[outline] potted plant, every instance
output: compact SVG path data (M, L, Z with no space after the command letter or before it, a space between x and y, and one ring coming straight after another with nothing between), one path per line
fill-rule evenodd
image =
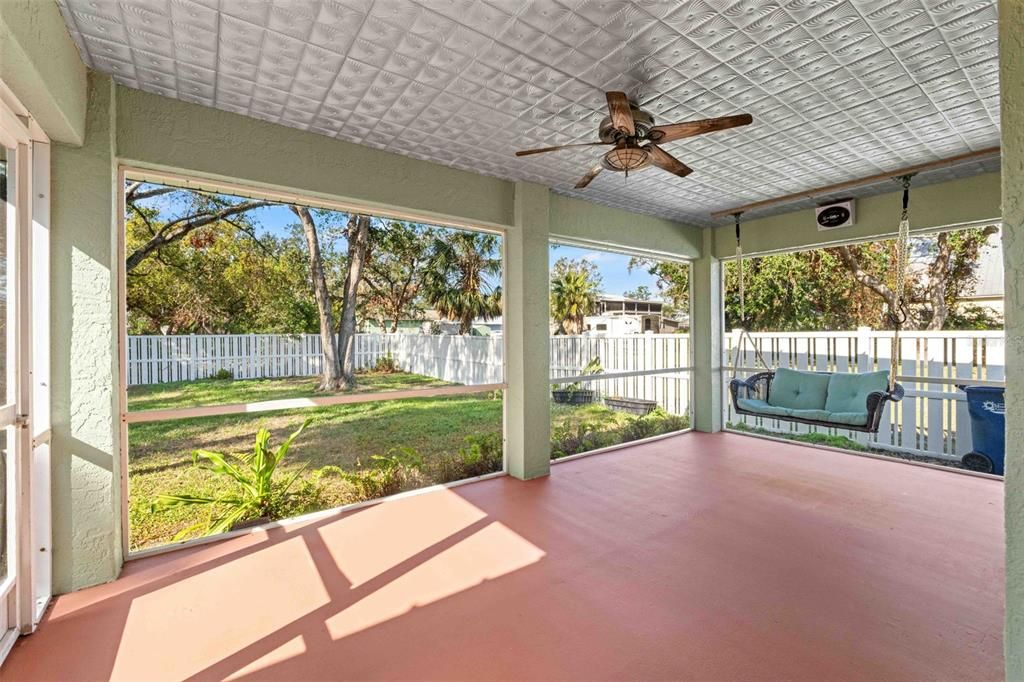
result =
M643 399L614 396L604 397L604 404L611 409L640 416L644 416L649 414L657 408L658 404L656 401Z
M596 393L593 389L586 389L582 387L582 382L578 381L552 390L552 399L557 403L576 405L588 404L594 401ZM595 375L604 372L598 357L594 356L579 374L583 376Z

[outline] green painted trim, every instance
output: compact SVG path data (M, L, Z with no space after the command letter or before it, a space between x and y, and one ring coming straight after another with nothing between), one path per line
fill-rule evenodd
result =
M85 140L87 96L87 71L69 34L64 21L55 2L35 0L0 0L0 80L6 84L53 141L81 145Z

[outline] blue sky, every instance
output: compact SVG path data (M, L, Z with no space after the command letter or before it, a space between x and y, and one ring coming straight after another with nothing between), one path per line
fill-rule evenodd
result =
M636 268L631 273L628 267L631 256L595 249L553 244L550 249L549 261L553 265L561 256L576 260L588 260L596 264L602 277L602 289L604 293L620 295L641 285L646 285L657 299L656 279L643 268Z
M604 293L620 295L641 285L646 285L657 299L658 297L655 278L647 273L646 269L640 268L630 271L628 267L630 256L607 251L563 245L552 244L549 255L551 264L562 257L578 260L587 260L597 264L602 280L602 289ZM295 215L285 205L277 205L252 211L249 215L262 234L270 234L280 237L290 233L290 227L297 223ZM166 195L144 202L151 206L179 213L182 209L181 203L175 200L173 195Z

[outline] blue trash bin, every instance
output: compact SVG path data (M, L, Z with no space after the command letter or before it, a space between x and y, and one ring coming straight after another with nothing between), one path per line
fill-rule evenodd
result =
M964 466L973 470L1000 475L1004 475L1005 451L1005 411L1004 388L985 386L962 386L957 386L966 393L968 408L971 419L971 430L973 442L973 450L962 458Z

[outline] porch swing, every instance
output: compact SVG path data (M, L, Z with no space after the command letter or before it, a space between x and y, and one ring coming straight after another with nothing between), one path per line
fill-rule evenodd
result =
M865 373L799 371L787 368L770 369L746 327L743 254L741 240L740 213L734 213L739 274L740 318L741 328L731 363L732 373L729 389L734 410L737 414L868 433L877 433L887 401L899 402L904 396L904 388L896 381L899 367L899 333L907 318L905 307L905 293L909 254L909 193L912 174L900 177L903 187L902 210L896 245L895 309L888 312L894 327L890 369ZM757 362L767 370L743 379L737 376L745 338L754 350Z

